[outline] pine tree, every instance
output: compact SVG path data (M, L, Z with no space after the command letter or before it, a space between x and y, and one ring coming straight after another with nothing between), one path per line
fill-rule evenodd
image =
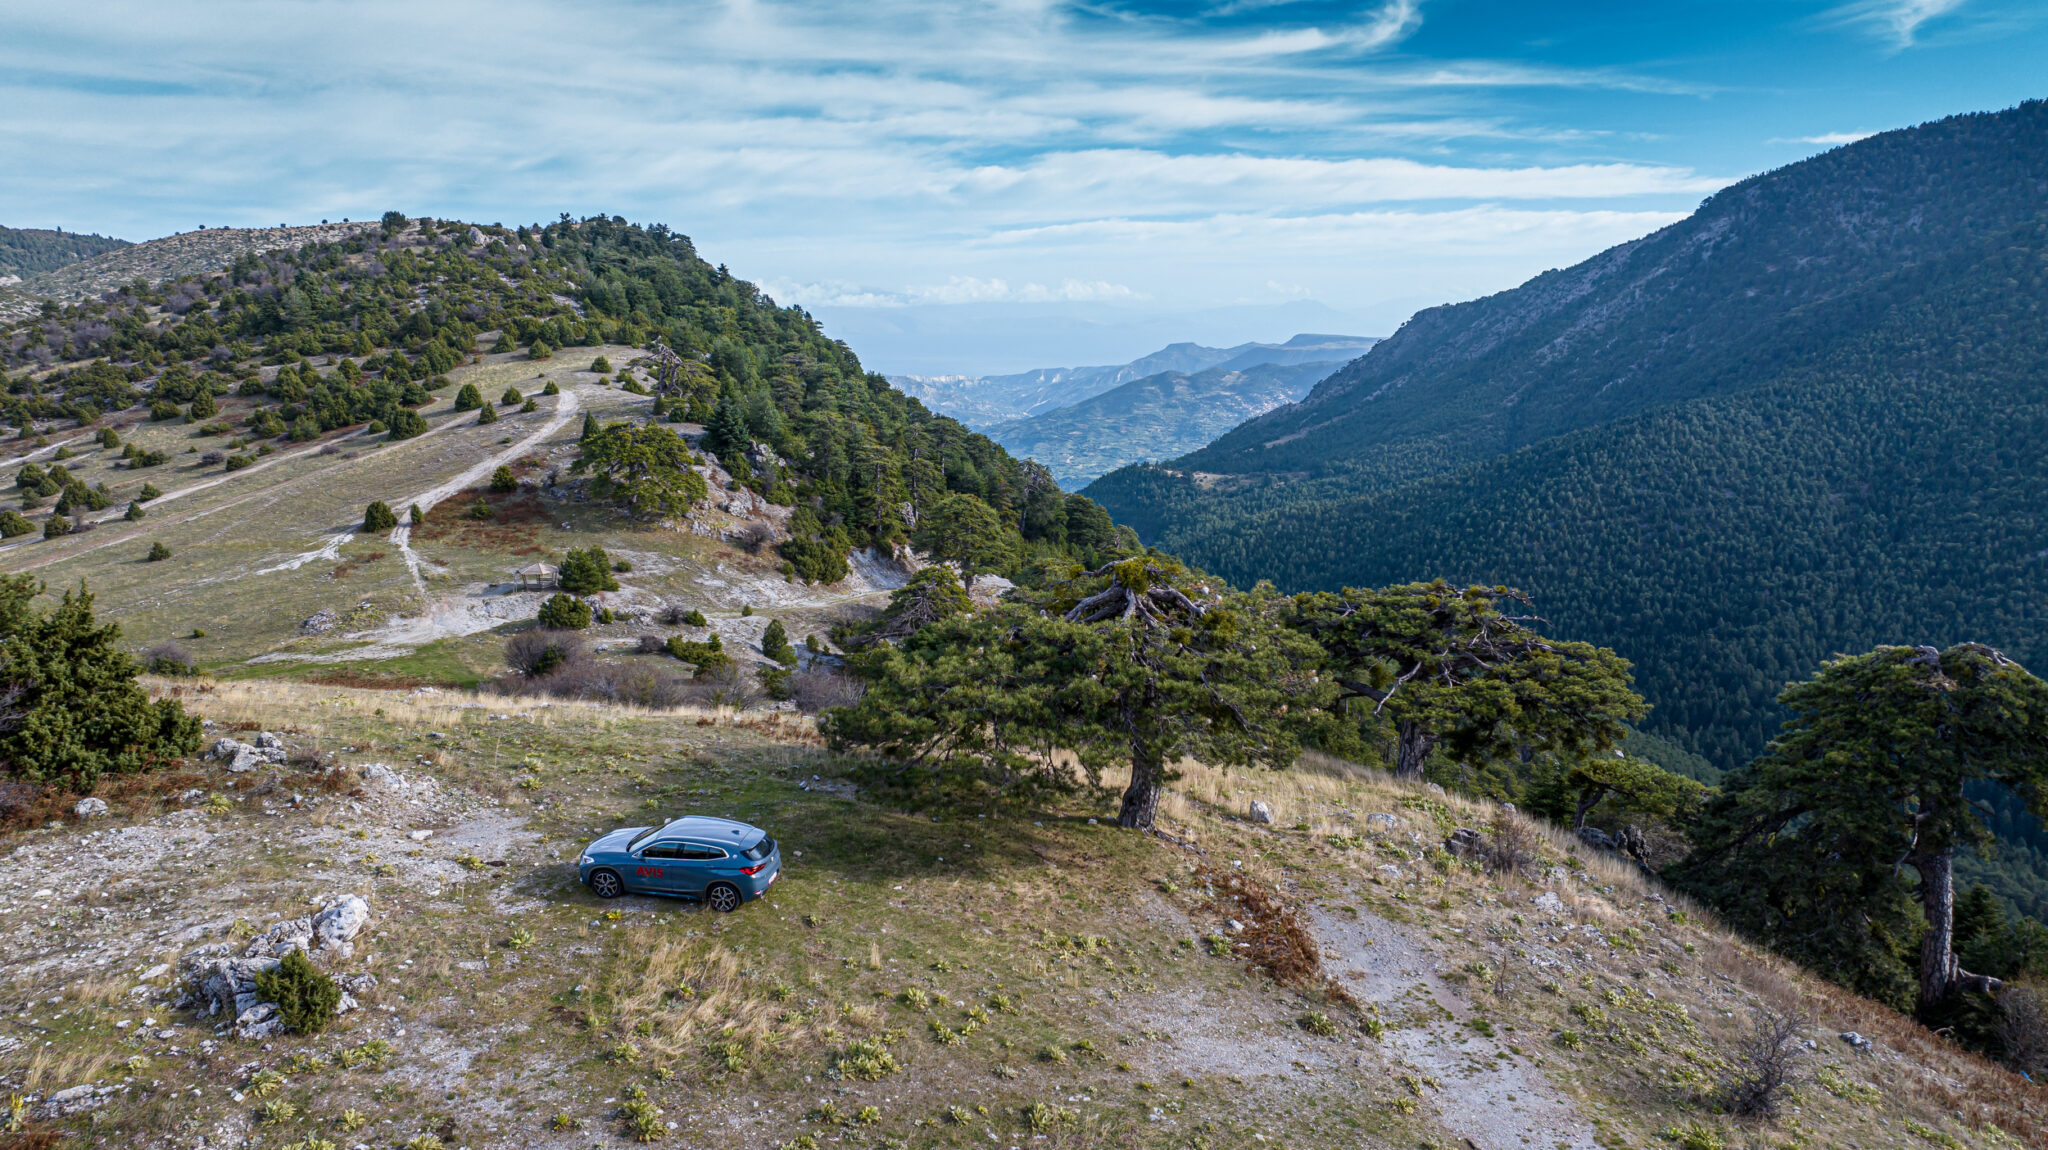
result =
M762 646L763 654L776 662L794 666L798 661L797 654L788 639L786 630L780 619L772 619L763 633Z
M453 401L453 410L457 412L474 410L484 406L483 399L480 392L474 383L465 383L458 392Z
M427 421L417 411L401 406L394 409L389 424L389 439L395 441L405 440L425 433L430 429Z
M558 580L560 587L565 591L579 595L618 590L619 585L612 575L611 562L606 552L600 547L594 546L584 550L572 549L567 551L560 566Z
M554 381L550 380L546 384L542 390L542 395L547 396L555 396L560 394L560 388Z
M199 749L200 726L175 699L153 702L135 680L139 667L119 645L119 624L98 625L92 614L92 597L83 585L47 614L35 614L32 601L45 589L41 582L29 576L0 576L0 664L8 668L14 718L0 730L0 775L88 792L104 774L138 773L158 768Z
M0 538L12 538L31 533L35 530L33 522L11 509L0 511Z
M194 397L188 406L188 416L194 423L214 417L218 412L218 406L210 390L202 388Z
M593 412L586 412L583 418L578 442L587 441L601 431L601 427Z
M160 541L152 543L151 547L145 557L145 562L156 562L166 560L172 557L172 550Z
M138 494L138 499L145 502L161 497L161 491L152 484L145 483Z
M592 614L590 606L571 595L557 593L544 602L537 615L537 622L542 628L556 630L579 630L587 628L591 622Z
M480 408L477 420L477 424L488 424L496 422L499 418L495 409L492 405L486 404Z
M499 465L493 473L490 482L490 490L496 493L504 494L513 492L518 489L518 482L512 471L508 465Z
M389 506L382 501L375 501L367 506L363 522L363 528L366 533L372 533L393 530L397 525L397 519Z
M501 397L500 404L509 406L521 403L524 398L516 387L508 386Z
M125 520L132 521L140 521L146 514L139 501L131 501L124 516Z
M409 522L413 525L418 525L424 523L426 518L425 514L421 508L417 503L412 503L408 511Z
M600 374L609 374L612 368L608 360L605 356L600 355L594 359L588 370Z

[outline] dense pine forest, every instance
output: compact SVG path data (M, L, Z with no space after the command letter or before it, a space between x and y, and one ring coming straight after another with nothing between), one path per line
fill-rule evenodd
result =
M1120 541L1107 515L1087 499L1062 493L1049 474L895 390L799 309L778 306L752 285L702 260L682 234L605 217L512 228L408 219L394 213L345 241L243 256L225 273L129 287L71 307L50 303L0 337L7 379L0 417L22 428L54 420L90 421L144 403L156 418L211 416L214 398L232 392L266 401L247 417L248 440L300 440L361 423L400 437L421 428L412 410L449 385L444 373L489 345L545 358L599 342L669 349L663 416L709 424L707 443L740 478L773 502L796 506L796 537L782 546L795 572L825 582L844 575L849 548L906 542L917 522L975 526L954 544L997 552L1008 567L1041 553L1091 557ZM767 463L748 462L755 443L768 448ZM262 365L283 367L266 380Z

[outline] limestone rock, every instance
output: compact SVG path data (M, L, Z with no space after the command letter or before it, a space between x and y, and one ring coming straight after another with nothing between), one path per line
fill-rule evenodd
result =
M1272 809L1266 802L1254 800L1250 803L1249 814L1252 821L1259 824L1270 825L1275 821Z
M108 805L104 800L94 797L89 797L79 801L74 808L74 815L81 819L88 819L105 816L109 813Z
M1546 891L1530 899L1533 906L1538 910L1549 915L1560 915L1564 913L1565 908L1557 893L1550 891Z
M352 941L369 921L370 913L368 902L359 896L349 895L325 908L312 918L312 928L322 946L333 949L342 957L352 956Z
M1869 1051L1872 1046L1871 1040L1855 1031L1847 1031L1841 1033L1839 1037L1842 1041L1858 1051Z

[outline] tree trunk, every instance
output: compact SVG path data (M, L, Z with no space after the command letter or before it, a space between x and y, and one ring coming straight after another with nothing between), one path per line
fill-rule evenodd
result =
M1398 778L1413 780L1422 778L1424 764L1438 737L1412 720L1402 721L1399 727L1397 758L1395 774Z
M1162 758L1155 747L1134 745L1132 749L1131 780L1123 796L1117 822L1120 827L1144 830L1153 829L1164 772Z
M1953 878L1953 848L1923 854L1916 852L1909 860L1919 874L1921 899L1928 926L1921 948L1919 1005L1923 1011L1939 1005L1950 995L1962 977L1953 942L1954 883Z
M1573 828L1574 834L1583 829L1587 818L1590 812L1604 796L1605 791L1596 789L1587 794L1583 794L1576 806Z

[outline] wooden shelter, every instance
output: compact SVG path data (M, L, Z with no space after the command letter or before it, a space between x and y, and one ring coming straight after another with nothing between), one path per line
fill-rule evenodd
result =
M526 567L517 569L513 572L519 580L521 590L544 590L555 587L559 572L556 566L543 562L537 562Z

